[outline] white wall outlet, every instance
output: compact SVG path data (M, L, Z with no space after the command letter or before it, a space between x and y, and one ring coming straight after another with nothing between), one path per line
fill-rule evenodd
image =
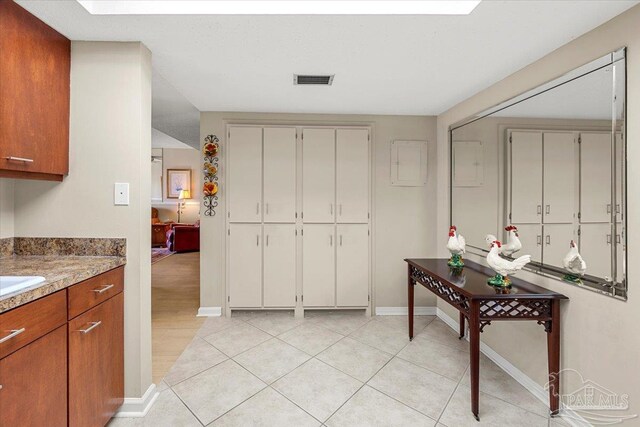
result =
M129 183L114 183L114 205L129 205Z

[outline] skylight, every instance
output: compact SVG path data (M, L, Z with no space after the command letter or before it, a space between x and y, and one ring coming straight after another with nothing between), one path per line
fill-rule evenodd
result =
M407 1L399 0L393 1L377 0L373 1L357 0L301 0L297 1L285 0L276 1L266 0L182 0L77 0L88 12L94 15L175 15L229 15L233 14L244 15L286 15L309 14L344 15L469 15L482 0L411 0Z

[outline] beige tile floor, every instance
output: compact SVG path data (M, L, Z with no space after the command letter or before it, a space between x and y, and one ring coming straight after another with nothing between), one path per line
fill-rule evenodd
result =
M112 420L109 427L130 426L330 426L430 426L447 427L470 426L559 426L549 418L547 408L518 383L483 355L481 361L480 423L470 413L470 395L468 373L468 342L458 340L456 333L441 321L431 316L416 316L416 338L410 343L407 337L407 316L380 316L369 318L357 312L311 312L303 319L295 319L291 312L235 312L231 318L208 318L159 385L160 396L145 418L119 418Z

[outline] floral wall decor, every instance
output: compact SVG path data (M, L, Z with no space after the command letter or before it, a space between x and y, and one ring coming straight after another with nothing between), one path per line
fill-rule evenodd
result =
M204 216L215 216L215 209L218 205L218 198L217 194L219 189L218 180L219 157L218 157L220 149L219 140L216 135L208 135L205 139L205 143L203 148L204 162L203 171L204 175L203 186L203 201L205 209Z

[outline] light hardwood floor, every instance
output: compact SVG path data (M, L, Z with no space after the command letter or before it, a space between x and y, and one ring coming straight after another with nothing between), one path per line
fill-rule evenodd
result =
M199 306L199 252L175 254L152 265L152 354L153 364L152 371L154 384L158 384L191 341L204 322L204 318L195 317Z

